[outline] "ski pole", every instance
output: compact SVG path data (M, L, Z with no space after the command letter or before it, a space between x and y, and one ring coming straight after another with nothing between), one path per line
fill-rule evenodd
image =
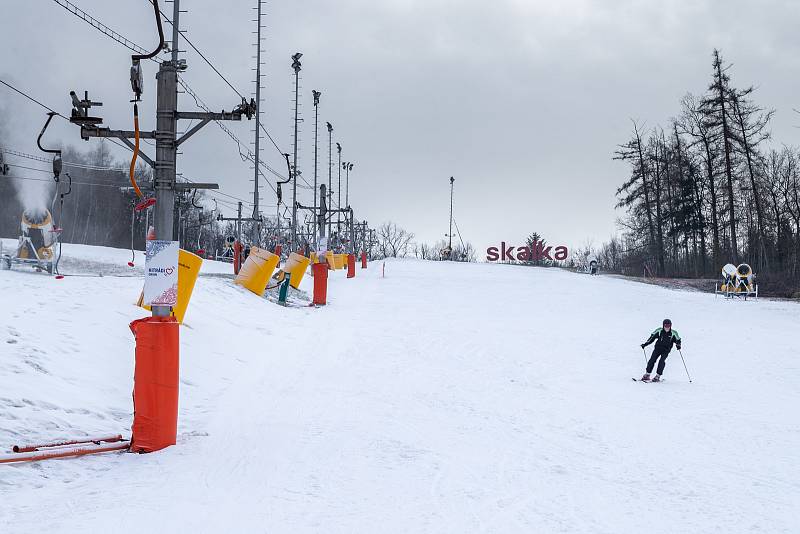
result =
M642 346L643 355L645 362L645 366L647 366L648 361L645 349Z
M689 374L688 369L686 365L684 357L683 357L681 349L679 349L679 353L682 359L685 370L690 383L692 383L692 380Z

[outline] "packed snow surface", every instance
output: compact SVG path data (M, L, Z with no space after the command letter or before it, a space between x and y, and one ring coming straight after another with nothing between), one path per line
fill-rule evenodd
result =
M342 270L331 274L326 308L282 307L233 285L229 265L206 262L181 331L181 389L178 445L147 456L121 453L0 466L0 532L353 533L552 533L800 532L800 368L797 343L800 309L795 303L764 300L731 302L709 295L541 268L396 260L372 263L349 281ZM140 252L134 270L126 266L131 251L65 245L62 272L106 275L56 279L18 267L0 273L0 447L83 435L130 434L134 343L127 323L146 314L134 305L142 285ZM668 316L684 339L683 352L694 382L689 384L678 352L669 356L664 384L632 382L643 372L644 358L639 345Z

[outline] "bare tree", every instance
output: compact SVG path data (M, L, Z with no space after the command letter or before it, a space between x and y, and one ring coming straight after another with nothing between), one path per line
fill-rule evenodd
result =
M701 150L699 155L705 170L706 182L711 204L710 216L712 233L712 260L715 266L719 264L721 248L720 244L718 199L715 180L716 174L717 146L716 137L699 108L699 102L690 94L683 98L683 127L693 139L688 148L693 149L699 146Z
M617 192L618 207L625 208L625 216L617 220L623 232L619 239L602 246L599 251L604 261L617 266L621 272L638 275L647 272L676 275L706 275L719 269L723 263L744 261L757 268L762 293L785 296L800 296L797 277L800 272L800 152L797 148L765 149L770 137L768 126L774 112L752 102L753 88L739 89L733 86L719 51L714 50L712 81L704 97L696 98L689 94L682 101L682 114L671 125L668 135L658 127L646 134L635 124L631 140L617 148L613 157L630 163L629 175ZM706 269L706 258L711 256L713 269ZM672 250L663 249L667 242Z
M405 257L408 253L409 246L415 235L409 232L392 222L385 222L377 229L378 249L380 256L384 258L391 257Z
M727 73L730 66L724 66L718 49L714 49L713 54L713 80L708 89L710 93L702 100L700 108L704 113L708 125L712 128L719 130L723 148L725 173L726 177L726 190L728 194L728 210L730 230L730 248L733 261L738 263L739 250L737 240L736 217L736 207L734 191L733 159L732 161L733 143L736 139L735 134L731 127L732 99L732 92L730 88L730 79Z
M634 208L643 200L642 206L647 219L647 228L649 236L649 247L653 248L656 244L655 231L650 195L650 187L648 183L648 177L649 171L646 162L640 127L633 120L633 136L627 143L620 145L615 152L614 159L630 161L632 166L631 176L617 191L617 196L620 198L616 207Z
M774 113L774 110L765 111L746 98L755 90L751 87L741 91L732 91L733 112L738 130L738 150L744 154L746 160L752 196L755 205L757 217L757 232L758 240L756 244L758 252L758 267L763 269L766 253L764 218L764 212L756 174L757 156L758 147L763 142L769 139L770 135L766 128Z

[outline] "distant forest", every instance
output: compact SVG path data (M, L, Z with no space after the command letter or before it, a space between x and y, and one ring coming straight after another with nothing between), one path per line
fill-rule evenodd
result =
M66 194L61 210L59 196L55 195L56 188L49 161L52 157L42 153L33 156L45 156L46 161L29 160L4 151L4 160L8 167L7 173L0 177L0 236L7 238L19 237L21 216L26 207L45 207L53 212L57 225L63 229L61 242L129 248L143 250L148 225L152 223L148 211L134 212L133 208L137 200L130 187L127 167L129 162L113 159L106 142L99 142L88 153L82 153L70 147L65 148L62 155L64 166L60 178L59 191ZM233 233L233 224L216 222L214 210L201 205L202 194L198 193L194 198L190 192L177 200L181 246L192 251L202 250L211 255L223 249L225 236ZM138 181L146 185L151 179L150 168L142 166L137 169ZM226 202L226 207L234 206L236 202ZM0 151L4 146L0 140Z
M116 160L110 152L107 140L94 143L92 149L84 153L70 146L62 150L63 169L57 189L65 195L62 209L52 170L52 156L44 153L28 154L18 152L4 142L2 129L0 129L0 153L4 165L9 165L6 174L0 173L0 237L17 238L20 234L20 220L26 208L36 211L52 210L56 225L62 228L61 242L143 250L148 227L152 224L152 209L135 212L134 207L139 201L131 188L128 173L129 160ZM238 199L220 191L187 190L176 194L175 236L182 248L212 258L225 251L226 238L236 236L235 222L217 220L223 209L227 218L236 214ZM282 203L283 215L279 226L277 218L264 216L260 225L248 221L242 222L242 240L245 245L259 243L270 251L282 243L284 256L288 254L290 210ZM376 229L374 241L369 242L357 234L357 247L360 251L364 245L370 258L407 255L413 234L388 221ZM141 163L137 168L137 180L145 192L151 189L152 173L149 167ZM301 241L300 250L306 253L310 247L311 219L307 217L300 223ZM243 201L243 218L250 218L253 208L251 202ZM339 244L337 232L328 244Z
M681 100L678 116L665 125L647 129L634 121L630 138L616 149L613 157L629 165L630 175L617 190L618 206L626 211L619 223L625 230L622 235L601 246L598 255L606 269L626 274L660 277L718 277L721 267L727 263L749 263L757 274L759 286L768 294L800 297L800 264L800 148L771 143L769 125L775 111L757 104L753 87L737 88L732 79L731 69L717 49L713 51L709 87L700 95L688 94Z

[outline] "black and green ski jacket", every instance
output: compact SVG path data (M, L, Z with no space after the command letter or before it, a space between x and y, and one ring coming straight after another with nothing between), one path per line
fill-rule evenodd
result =
M672 349L673 343L680 351L681 347L681 338L676 330L672 329L668 332L662 328L657 328L642 346L644 347L650 344L654 341L656 342L656 348L663 350L662 351L668 352Z

